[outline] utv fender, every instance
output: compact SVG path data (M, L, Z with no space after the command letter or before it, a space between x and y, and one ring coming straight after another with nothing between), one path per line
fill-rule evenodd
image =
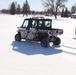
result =
M15 37L16 42L17 41L21 41L21 35L20 34L16 34Z

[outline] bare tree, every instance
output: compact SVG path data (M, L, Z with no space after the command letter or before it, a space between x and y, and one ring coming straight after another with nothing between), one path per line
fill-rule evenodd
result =
M68 0L42 0L42 2L43 6L47 9L51 9L51 10L53 14L54 16L55 14L55 18L56 20L58 11L60 8L65 6L64 3Z

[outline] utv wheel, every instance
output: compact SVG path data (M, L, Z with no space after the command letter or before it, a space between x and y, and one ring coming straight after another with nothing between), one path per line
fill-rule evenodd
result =
M61 41L60 38L56 37L55 40L54 42L53 40L53 45L60 45Z
M17 41L21 41L21 36L18 34L15 35L15 40Z
M49 43L47 39L42 39L41 44L42 47L48 47L49 45Z

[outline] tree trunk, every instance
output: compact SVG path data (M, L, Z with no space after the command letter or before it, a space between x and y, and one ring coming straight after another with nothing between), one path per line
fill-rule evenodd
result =
M55 15L55 19L57 19L57 6L56 8Z
M76 25L75 27L75 36L76 34Z
M24 13L23 16L24 18Z
M57 15L55 11L55 19L57 19Z

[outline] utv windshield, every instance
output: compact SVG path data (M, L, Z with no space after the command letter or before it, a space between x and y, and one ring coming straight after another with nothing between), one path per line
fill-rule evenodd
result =
M27 28L29 24L29 20L24 20L22 27L25 28Z

